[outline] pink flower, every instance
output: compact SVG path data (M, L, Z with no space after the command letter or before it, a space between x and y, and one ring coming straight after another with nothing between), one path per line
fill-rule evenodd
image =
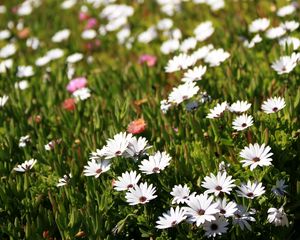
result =
M75 110L75 99L71 98L69 98L65 100L62 105L62 108L68 111L72 111Z
M72 93L77 90L85 87L87 83L87 79L84 77L80 77L76 78L70 81L68 85L67 86L67 90Z
M84 12L80 12L79 15L79 20L82 21L86 20L90 17L89 16L88 14Z
M127 132L134 134L138 134L143 132L144 130L145 132L146 126L146 121L145 123L144 119L138 119L133 121L128 125L127 130Z
M88 20L86 24L85 29L91 29L97 26L98 22L96 18L92 18L88 19Z
M139 59L139 63L141 64L146 63L148 67L151 67L155 65L156 64L157 58L156 57L152 55L144 54L145 55L141 55Z

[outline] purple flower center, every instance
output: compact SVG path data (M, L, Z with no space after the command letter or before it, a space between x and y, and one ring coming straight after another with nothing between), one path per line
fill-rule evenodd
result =
M210 228L212 229L210 230L216 231L218 229L218 225L214 223L212 224L211 224Z
M256 157L251 160L254 162L256 162L260 161L260 158L258 157Z
M222 187L221 186L217 186L215 189L215 190L220 191L222 190Z
M250 198L254 197L254 194L251 192L247 193L246 195Z
M244 123L240 126L245 127L248 125L245 123Z
M115 152L115 155L119 156L120 154L121 156L121 151L119 150Z
M272 110L274 111L272 112L277 112L278 110L277 106L276 108L275 106Z
M102 169L100 168L96 170L96 173L99 174L102 172Z
M152 171L155 173L159 172L160 169L157 167L155 167L155 169L154 167Z
M141 196L139 199L140 202L143 203L148 199L144 196Z
M204 215L205 214L205 210L201 209L198 210L198 215Z

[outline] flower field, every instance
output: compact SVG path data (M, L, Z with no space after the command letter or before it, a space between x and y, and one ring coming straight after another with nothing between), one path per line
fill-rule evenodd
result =
M300 51L300 2L284 0L30 0L21 1L0 1L0 239L46 239L50 240L61 239L233 239L300 239Z

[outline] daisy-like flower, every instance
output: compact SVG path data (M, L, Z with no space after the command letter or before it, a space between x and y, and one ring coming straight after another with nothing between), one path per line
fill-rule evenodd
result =
M287 185L285 185L285 181L282 179L276 181L276 185L273 186L272 189L271 189L274 194L278 196L283 197L285 195L286 191L285 189L289 186Z
M299 38L293 37L286 37L279 40L280 47L281 46L285 48L287 46L292 46L293 50L297 50L300 46L300 42Z
M205 66L199 66L197 67L192 68L194 69L189 69L188 71L184 73L184 77L182 79L183 82L189 82L201 80L203 75L205 74L207 67Z
M166 67L165 66L165 71L169 73L178 71L182 69L186 69L189 67L194 65L196 61L196 59L192 56L190 56L184 53L181 54L177 56L174 56L173 58L169 60Z
M251 107L251 103L249 103L246 101L239 101L238 99L238 101L232 104L231 105L228 109L229 109L229 111L237 113L242 113L247 111Z
M21 78L26 77L30 77L34 75L33 67L31 66L18 66L17 71L17 77Z
M275 113L279 111L285 107L286 106L285 101L283 98L279 97L272 97L263 102L261 108L264 112L268 114Z
M186 39L181 43L180 47L180 51L185 52L185 53L189 51L190 50L195 48L197 44L197 39L193 37L191 37Z
M158 195L154 195L156 191L155 186L154 188L152 184L149 185L149 187L147 183L140 183L140 185L138 185L134 188L130 188L128 192L126 194L126 199L129 204L130 205L145 204L149 202L151 200L156 198L157 196Z
M281 17L285 17L284 16L292 14L296 9L297 8L293 5L292 4L284 6L279 9L278 8L277 15L277 16Z
M88 88L81 88L77 90L72 93L73 97L78 101L86 100L87 99L91 96L90 89Z
M179 104L185 100L189 99L195 95L199 91L199 87L198 86L197 87L195 82L187 82L187 83L179 85L178 87L174 88L173 89L168 98L168 102L172 103Z
M244 228L246 227L249 231L253 230L251 229L251 225L247 221L254 222L256 221L254 217L250 216L254 214L254 212L253 211L247 212L245 208L243 206L239 205L236 207L238 207L237 211L234 213L233 222L234 225L239 225L242 230L246 229Z
M296 30L299 26L300 25L299 22L293 21L286 21L280 25L282 27L288 31L292 32L292 31Z
M175 185L170 193L174 198L173 197L172 204L174 204L187 203L188 200L190 195L190 190L186 184L183 187L180 183L179 185Z
M128 171L124 173L123 172L121 177L120 175L117 180L114 183L114 189L118 191L124 191L128 190L137 186L137 184L141 177L141 176L139 173L138 175L136 171L132 171L128 172Z
M299 55L294 53L290 56L283 56L281 57L277 60L272 63L271 67L280 75L291 72L297 65L297 62L299 58Z
M254 169L258 166L262 167L264 166L268 166L272 165L271 163L272 159L270 158L273 154L274 153L270 152L271 148L269 146L265 146L265 144L262 144L261 146L257 143L253 144L250 144L249 147L245 147L240 153L240 157L244 159L240 162L242 162L244 167L250 166L250 170L252 171Z
M203 61L207 63L212 67L218 66L228 58L230 57L230 54L222 49L223 48L218 48L220 49L215 49L209 52Z
M5 105L9 98L7 95L2 95L4 96L0 97L0 107L3 107Z
M232 124L233 129L238 130L236 131L241 131L253 125L253 117L251 115L249 116L246 114L244 114L240 116L237 116L234 120Z
M211 221L216 220L215 214L219 212L218 208L218 203L213 203L213 196L208 197L208 195L206 194L202 194L200 195L190 196L189 200L187 202L188 207L183 207L186 211L186 215L188 216L190 221L195 222L197 226L201 226L199 225L202 224L206 221Z
M252 48L258 43L262 41L262 39L260 35L258 34L256 34L250 41L246 40L244 42L244 46L248 48Z
M26 147L27 143L31 142L30 141L30 136L28 135L24 136L22 136L19 140L19 147L23 148Z
M111 165L110 161L109 160L105 160L97 161L93 159L90 161L88 161L88 165L86 166L84 166L84 170L83 172L85 176L93 176L96 178L97 178L103 173L109 170Z
M200 24L195 28L194 33L196 37L197 40L201 42L205 40L211 36L214 32L214 28L211 21L207 21Z
M63 41L68 39L71 33L72 32L68 29L65 29L61 30L55 33L52 38L51 37L52 42L59 43Z
M165 99L161 101L160 104L160 108L163 113L166 114L170 107L171 107L171 103L170 103L166 100Z
M204 192L208 194L210 193L214 193L215 196L222 195L225 193L230 194L230 191L231 193L233 187L235 187L235 184L233 184L235 180L232 180L232 176L227 176L227 174L226 172L220 173L222 172L218 172L217 176L211 173L210 176L211 177L207 176L204 178L204 181L201 186L207 189L209 189Z
M127 158L130 157L136 160L146 154L146 150L147 150L153 146L151 146L149 145L147 139L143 137L138 137L140 138L134 137L132 137L129 142L129 144L127 148L123 154L123 156Z
M23 163L14 168L13 170L19 172L24 172L28 171L36 164L37 160L35 159L29 159L31 160L27 160Z
M72 177L72 176L71 172L70 174L67 175L67 174L62 177L64 178L60 178L58 184L55 186L60 187L67 185L70 181Z
M262 183L258 183L258 182L251 183L249 179L247 183L247 184L242 183L241 186L238 186L239 190L235 191L238 193L238 196L247 198L252 199L256 197L260 196L265 193L265 189L262 185Z
M206 46L204 46L200 48L194 52L193 51L192 55L196 60L197 61L201 59L204 59L213 48L213 46L214 45L210 44Z
M249 32L255 33L260 31L264 31L268 28L270 24L270 20L266 18L260 18L258 19L257 19L251 22L251 24L249 26Z
M219 216L215 219L217 220L207 221L205 222L203 226L203 227L205 231L205 236L209 237L213 237L214 238L219 235L221 235L227 232L228 228L227 225L229 224L224 217L220 216Z
M174 209L175 208L170 208L170 209L167 213L163 213L163 215L158 218L160 219L156 222L157 224L156 228L160 229L164 229L173 227L177 225L181 222L186 219L186 217L184 209L178 206Z
M165 169L170 163L171 158L169 154L165 152L163 152L157 151L154 155L150 156L149 155L149 160L143 160L139 166L140 171L148 175L151 174L156 173L160 173L160 171Z
M228 108L228 105L226 101L220 104L218 102L217 106L212 109L210 109L210 113L208 114L206 118L210 118L210 119L214 118L218 118L223 116L224 111Z
M114 157L122 156L125 151L126 151L129 144L132 138L132 134L127 134L126 132L123 132L116 134L112 139L108 139L106 143L107 143L101 150L101 155L105 157L105 159L110 159Z
M282 37L286 32L286 31L283 27L279 26L278 27L274 27L269 29L268 31L267 29L266 36L266 37L270 39L274 39Z
M273 208L269 208L268 211L268 221L276 226L287 226L287 228L289 224L287 216L285 212L284 211L283 207L278 208L280 209Z
M219 214L227 218L230 217L234 216L234 213L238 210L237 208L237 204L235 202L231 201L227 203L226 199L224 198L222 199L218 199L218 204Z

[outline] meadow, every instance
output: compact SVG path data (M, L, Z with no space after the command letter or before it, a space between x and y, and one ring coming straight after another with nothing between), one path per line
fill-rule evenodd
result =
M299 1L272 0L89 0L13 0L0 2L0 239L52 239L242 239L300 239L300 83L300 36L299 27L300 5Z

